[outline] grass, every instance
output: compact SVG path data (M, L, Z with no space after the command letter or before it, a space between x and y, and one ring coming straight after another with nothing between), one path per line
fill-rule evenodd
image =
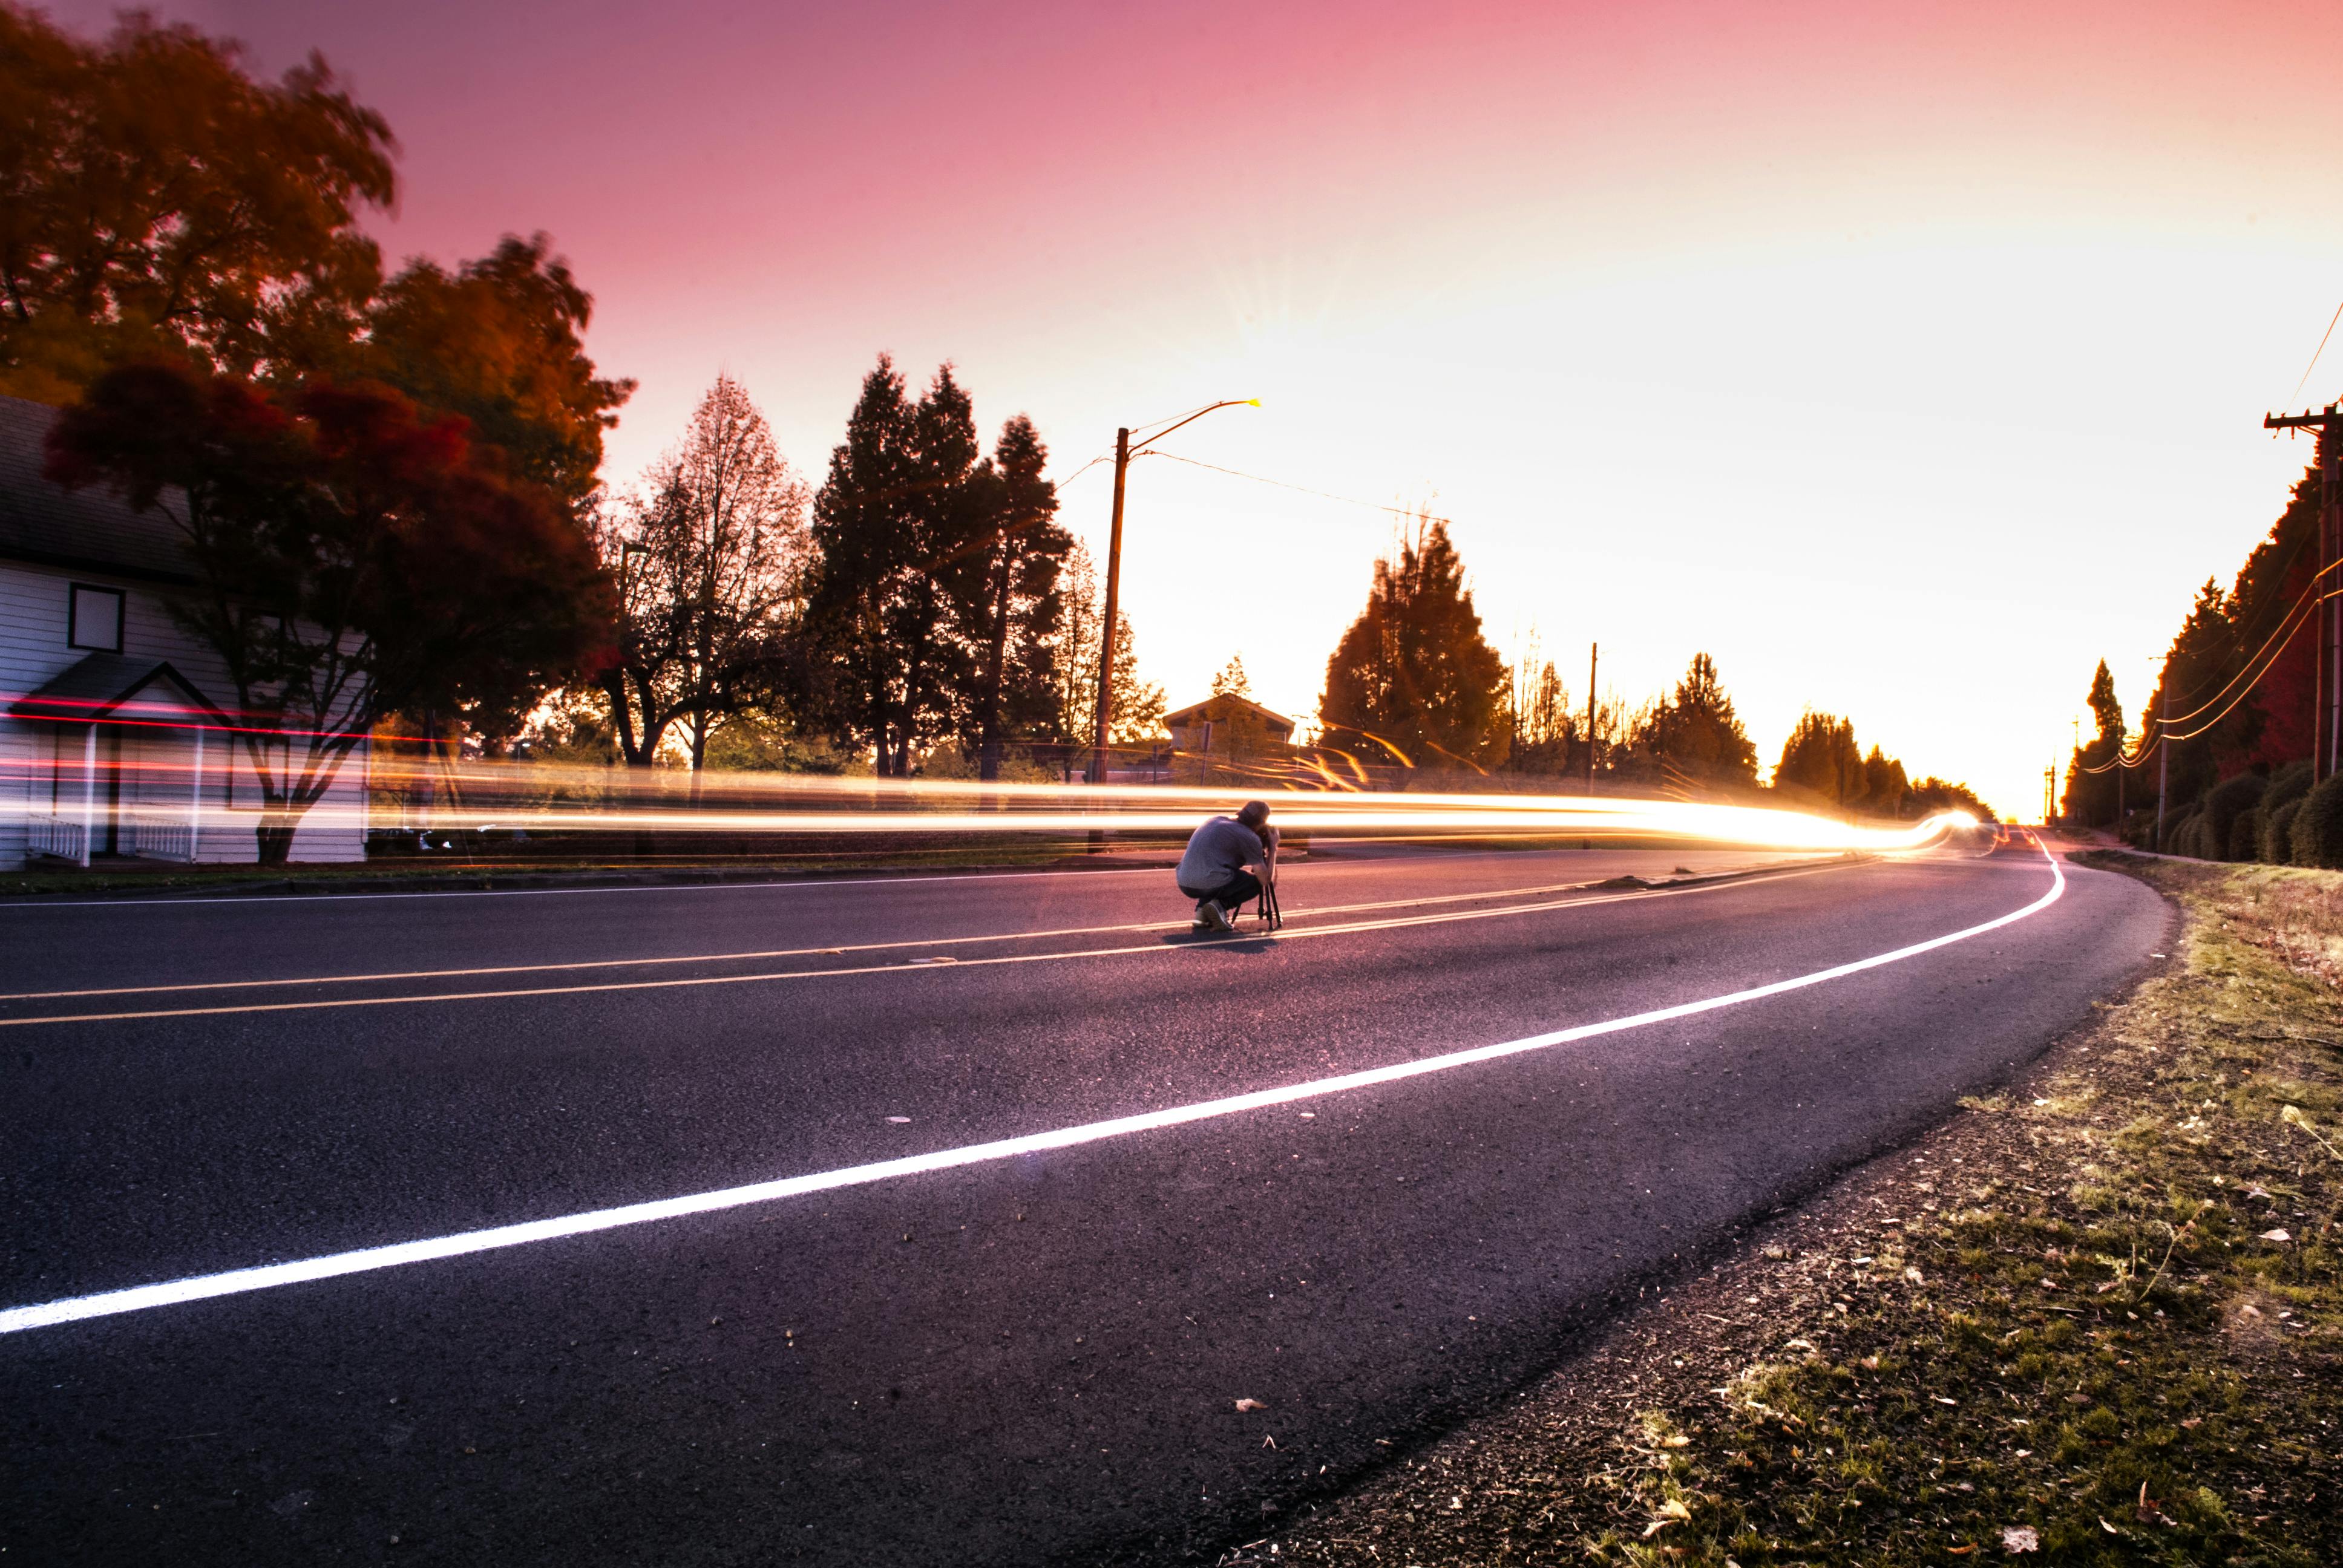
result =
M1247 1550L1231 1562L1789 1565L1971 1563L2323 1564L2343 1561L2343 1290L2337 1220L2343 1195L2343 875L2265 867L2196 866L2106 857L2178 900L2186 920L2170 964L2053 1052L2025 1091L1969 1102L1953 1122L1784 1223L1784 1240L1722 1263L1625 1323L1582 1366L1293 1527L1276 1559ZM1704 1364L1704 1338L1727 1342Z

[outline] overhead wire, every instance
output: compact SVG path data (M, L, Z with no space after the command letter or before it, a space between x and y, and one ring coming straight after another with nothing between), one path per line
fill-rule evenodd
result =
M2343 321L2343 303L2339 303L2338 308L2311 358L2297 386L2284 401L2289 406L2307 385L2338 321Z
M1159 450L1141 455L1165 457L1177 462L1257 483L1349 505L1382 511L1403 518L1423 517L1428 521L1453 524L1453 519L1432 515L1418 508L1367 501L1244 472Z

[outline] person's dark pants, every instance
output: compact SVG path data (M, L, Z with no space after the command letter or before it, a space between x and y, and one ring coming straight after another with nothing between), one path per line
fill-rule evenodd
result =
M1262 882L1249 871L1241 869L1221 888L1206 893L1199 893L1183 887L1180 890L1184 895L1195 900L1209 900L1232 913L1245 903L1258 897L1262 890Z

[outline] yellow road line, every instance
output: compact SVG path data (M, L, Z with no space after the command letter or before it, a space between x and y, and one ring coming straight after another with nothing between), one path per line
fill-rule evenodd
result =
M297 1001L49 1015L0 1020L0 1028L96 1021L123 1021L235 1015L690 988L880 974L949 972L970 968L1183 951L1212 951L1226 943L1212 941L1169 949L1160 942L1123 947L980 958L943 964L888 964L713 976L434 993L408 996L303 1000ZM1745 879L1685 888L1653 890L1478 910L1457 911L1353 923L1299 931L1276 931L1239 939L1254 942L1281 943L1316 938L1589 907L1599 904L1684 896L1746 885ZM1767 876L1765 880L1787 879L1840 868L1831 865Z

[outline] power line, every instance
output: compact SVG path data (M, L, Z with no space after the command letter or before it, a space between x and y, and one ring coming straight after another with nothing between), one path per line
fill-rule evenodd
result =
M2289 405L2308 383L2338 321L2343 321L2343 304L2338 304L2338 309L2322 337L2319 344L2297 387L2283 401Z
M1419 512L1415 508L1370 502L1240 471L1158 450L1143 455L1166 457L1173 461L1262 484L1341 503L1381 511L1405 518L1423 516L1427 520L1453 525L1453 519Z

